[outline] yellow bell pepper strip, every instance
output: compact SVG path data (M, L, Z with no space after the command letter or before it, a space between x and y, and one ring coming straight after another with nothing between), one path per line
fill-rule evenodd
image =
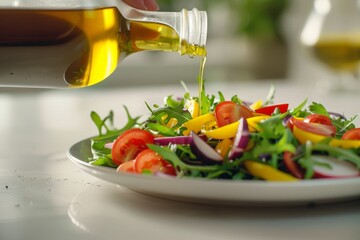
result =
M173 128L178 122L179 121L175 118L171 118L166 125L166 127L171 128Z
M324 139L329 137L305 131L295 126L294 126L293 131L293 133L295 137L301 144L305 144L307 140L313 143L317 143L324 140ZM360 140L344 140L333 138L332 137L328 145L335 147L340 147L346 149L356 148L360 148Z
M227 139L235 137L238 127L239 123L238 121L233 123L232 123L216 129L208 131L204 131L204 133L208 138L219 139Z
M199 108L199 103L195 100L191 99L193 100L188 100L185 104L184 106L190 113L193 119L199 116L200 109Z
M232 123L219 128L208 131L204 131L204 133L208 138L219 139L224 139L231 138L235 137L238 127L238 121L233 123ZM249 127L249 131L254 132L258 131L259 129L256 125L261 121L270 117L271 116L265 115L263 116L259 116L248 118L246 119Z
M191 131L198 133L200 132L204 124L208 123L209 122L215 122L216 120L216 119L213 113L208 113L210 114L205 114L192 119L184 123L183 124L182 126L186 128L187 128L183 133L183 135L189 135Z
M231 148L233 144L233 141L230 139L225 139L221 141L216 145L215 150L223 157L225 157L227 155Z
M245 167L249 172L251 174L256 177L269 181L298 181L298 179L289 174L286 173L278 170L268 165L261 163L253 161L245 161L244 163Z
M258 123L268 118L270 118L270 116L268 115L258 115L260 116L255 116L251 118L248 118L247 121L250 133L251 132L256 132L260 130L258 126Z
M343 140L332 138L329 144L329 145L335 147L340 147L346 149L356 148L360 148L360 140Z
M313 143L318 143L328 137L318 134L312 133L301 129L295 126L293 126L293 134L298 141L302 144L304 144L308 141L310 141Z
M250 105L250 107L252 110L256 110L262 107L263 101L261 100L259 100Z

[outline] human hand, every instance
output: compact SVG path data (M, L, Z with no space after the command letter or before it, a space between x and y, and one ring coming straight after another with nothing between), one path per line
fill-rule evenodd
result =
M126 3L131 6L135 8L142 9L142 10L155 11L159 10L159 7L155 0L122 0Z

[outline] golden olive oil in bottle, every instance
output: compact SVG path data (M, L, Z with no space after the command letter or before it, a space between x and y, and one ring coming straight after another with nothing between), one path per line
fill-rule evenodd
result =
M186 54L192 56L206 56L206 51L207 17L205 12L200 12L195 9L191 11L184 10L178 13L150 12L134 9L119 1L119 6L104 7L89 9L0 9L0 86L55 87L84 87L93 85L102 81L112 74L122 60L128 55L146 50L157 51L167 51L178 52L182 55Z

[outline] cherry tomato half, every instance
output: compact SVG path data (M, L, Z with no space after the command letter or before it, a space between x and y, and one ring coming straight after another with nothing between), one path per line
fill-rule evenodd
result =
M330 137L335 135L336 133L336 127L317 123L308 123L294 118L290 120L294 126L306 132L308 132L324 136L326 136Z
M249 108L244 105L235 103L231 101L225 101L218 104L215 109L215 114L216 120L218 127L220 127L233 123L237 121L242 117L246 119L246 118L253 117L253 111Z
M272 105L263 107L255 110L256 113L259 113L267 115L272 115L274 113L275 109L277 109L281 112L279 113L285 113L288 109L289 104L275 104L277 105Z
M317 123L326 125L333 126L332 122L330 118L324 115L320 114L309 114L304 120L304 122L311 123Z
M124 162L135 159L138 153L147 148L147 144L154 144L154 136L149 132L145 130L139 129L131 129L126 131L122 134L116 139L112 148L112 157L113 161L117 166Z
M344 134L341 139L344 140L360 140L360 128L355 128L351 129L344 133Z
M135 173L134 165L135 161L136 160L132 160L125 162L119 165L116 171L119 172L126 172Z
M145 149L139 153L135 159L135 163L134 168L137 173L141 173L145 170L149 171L153 173L160 172L170 175L176 175L176 173L175 169L171 164L166 161L158 154L154 151L150 149Z

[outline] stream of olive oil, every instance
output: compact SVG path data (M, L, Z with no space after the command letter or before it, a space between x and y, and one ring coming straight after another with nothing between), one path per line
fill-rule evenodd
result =
M207 58L205 54L204 56L202 56L200 63L200 67L198 77L198 90L199 104L199 108L200 114L203 114L202 107L202 102L203 94L205 94L205 89L204 74L206 62Z

